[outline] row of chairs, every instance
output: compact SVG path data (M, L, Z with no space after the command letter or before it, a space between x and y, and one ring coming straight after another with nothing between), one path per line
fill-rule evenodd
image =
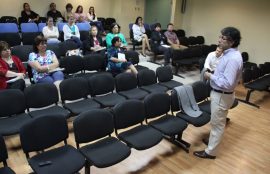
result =
M201 116L195 118L187 115L181 111L177 95L175 90L172 91L171 97L165 93L153 93L148 95L143 102L138 100L130 100L119 103L109 110L95 109L81 113L74 121L73 125L76 145L83 157L71 146L67 144L68 130L65 118L56 113L50 116L39 117L30 121L20 129L21 144L30 165L36 173L55 173L56 170L60 173L73 173L78 171L85 165L86 173L90 173L90 166L93 165L101 168L110 166L123 160L130 155L130 148L134 148L138 150L145 150L157 144L164 138L181 147L188 152L190 145L182 139L182 134L189 123L197 127L205 125L210 121L210 113L211 115L209 96L209 87L204 83L199 81L192 84L192 86L196 101L203 112ZM44 152L45 149L61 142L65 141L65 146L60 147ZM32 157L29 156L29 152L38 151L43 152ZM236 99L232 108L236 107L238 103ZM117 137L111 137L112 131L114 131ZM91 143L84 146L80 148L81 143ZM172 115L167 114L171 109ZM172 114L177 111L176 117ZM63 165L69 166L63 169ZM44 164L47 167L40 167ZM83 162L85 157L86 163ZM144 120L147 124L143 124ZM120 130L125 128L125 131Z
M157 92L163 92L183 84L172 80L172 73L170 67L161 67L156 71L159 78L159 83L157 83L155 72L151 70L147 70L141 71L138 75L138 82L136 77L129 73L121 73L114 78L111 74L107 73L97 74L88 79L77 77L79 78L72 78L64 80L60 84L60 91L63 107L58 106L58 102L59 98L56 86L52 84L37 84L26 87L24 93L18 90L5 90L0 92L1 101L0 102L1 106L0 115L3 119L0 120L0 134L5 135L10 135L17 134L21 126L28 122L31 118L40 117L50 113L55 113L64 117L67 118L95 108L99 108L112 107L123 100L130 99L142 99L150 93ZM26 109L28 112L24 113ZM89 98L90 94L92 98ZM41 108L49 107L45 109ZM113 92L116 90L117 93Z
M24 45L29 45L33 44L33 41L36 36L42 33L43 28L46 26L46 23L39 23L38 25L35 23L22 23L20 26L20 32L18 26L14 23L0 23L0 40L3 40L7 42L12 46L21 45L21 41ZM89 23L76 23L79 29L80 33L80 38L82 41L88 38L89 35L90 25ZM62 42L64 40L63 27L66 23L58 23L59 37L59 38ZM21 32L21 37L20 35Z
M20 18L19 16L18 21L16 17L12 16L2 16L0 19L0 23L13 23L21 25L19 24L23 23L22 20L21 16ZM45 17L40 17L38 22L41 23L46 23L47 18Z
M245 88L247 88L248 89L247 94L245 100L239 100L246 103L259 108L259 106L255 104L250 102L250 96L252 92L257 91L268 91L269 93L270 83L270 62L265 62L264 64L260 64L258 68L257 64L255 67L254 64L249 68L248 67L244 68L242 76L243 81Z

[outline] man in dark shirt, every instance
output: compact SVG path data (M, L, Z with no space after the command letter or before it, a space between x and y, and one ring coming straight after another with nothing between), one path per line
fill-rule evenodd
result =
M64 19L61 13L57 10L56 9L56 5L55 3L51 3L50 6L50 11L47 12L47 17L52 17L54 21L55 22L59 22L64 20Z

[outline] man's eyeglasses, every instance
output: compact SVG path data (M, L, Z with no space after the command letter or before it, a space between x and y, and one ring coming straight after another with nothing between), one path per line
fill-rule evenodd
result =
M220 34L219 39L225 40L224 41L228 40L232 40L226 36L222 35L221 36Z

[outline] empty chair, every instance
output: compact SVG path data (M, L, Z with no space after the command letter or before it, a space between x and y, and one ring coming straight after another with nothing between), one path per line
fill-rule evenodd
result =
M109 73L99 74L93 76L89 79L89 83L91 90L91 94L95 101L96 101L102 105L102 107L113 107L113 106L126 100L125 97L113 92L115 88L115 82L113 76Z
M38 27L36 23L23 23L19 26L21 26L22 39L23 45L32 45L34 40L40 33L38 30Z
M257 66L257 64L252 62L249 62L249 54L246 52L242 52L241 55L242 55L243 63L243 69L252 69L252 68Z
M138 80L138 86L142 89L150 93L157 92L165 92L169 89L167 87L157 84L157 79L154 71L152 70L147 69L139 72L137 76Z
M110 30L112 24L116 22L117 21L113 18L106 18L104 24L105 22L104 29L106 30Z
M21 43L21 40L17 24L13 23L0 23L0 40L5 41L12 47L18 45L22 44Z
M76 78L66 79L61 82L60 84L60 88L61 98L63 105L63 107L69 110L73 115L77 115L83 112L85 112L92 109L99 108L100 108L100 104L87 97L90 93L89 86L88 88L87 80L80 78Z
M123 141L129 146L136 149L137 150L144 150L152 147L159 143L162 139L162 135L160 132L153 128L148 125L146 125L142 124L145 118L145 111L143 102L138 100L128 100L126 101L121 103L117 105L113 108L114 118L115 128L115 132L118 138ZM121 129L125 129L126 130L120 133L119 130ZM127 128L132 126L134 127L127 130Z
M175 87L183 85L183 84L174 80L173 81L173 77L172 68L169 66L165 66L163 67L159 67L156 69L156 73L159 83L157 84L159 84L166 87L171 90L172 89Z
M55 115L55 114L65 117L63 118L68 118L70 114L68 111L61 107L57 105L58 99L59 99L58 95L58 91L55 85L51 84L42 83L40 84L35 84L28 87L24 90L26 100L26 104L28 112L29 112L30 116L35 117L41 117L49 115ZM36 109L34 110L31 109Z
M205 43L205 40L203 36L197 36L196 38L197 44L202 45Z
M48 44L47 46L47 50L49 50L53 51L58 59L60 59L64 57L66 53L65 49L62 49L64 48L60 45L62 44L53 43L55 44Z
M179 37L179 42L180 40L181 45L188 46L190 45L189 39L187 37L183 36L181 37Z
M6 160L8 159L8 155L5 143L3 138L1 134L0 136L0 162L3 162L4 166L2 167L0 167L0 173L3 174L15 174L15 172L10 168L9 168Z
M179 29L175 31L176 34L178 38L181 37L185 37L185 31L183 29ZM182 43L181 42L181 44L182 44Z
M46 25L46 23L39 23L38 26L38 30L41 34L43 30L43 29Z
M170 110L170 97L168 94L164 93L155 93L148 95L144 100L145 109L146 115L146 120L149 125L158 130L164 135L166 139L167 139L173 143L181 147L186 151L188 151L190 144L182 140L182 135L183 131L187 128L187 122L182 119L179 118L168 114ZM153 119L150 122L149 119ZM177 135L177 140L176 138Z
M79 75L85 78L88 78L95 74L100 73L102 72L99 72L105 69L105 57L100 54L88 54L83 57L83 60L84 74ZM87 71L91 71L92 72L87 72Z
M64 41L64 37L63 28L64 25L68 23L58 23L57 28L58 26L59 36L59 40Z
M128 61L132 62L132 63L137 70L138 71L144 70L145 69L149 69L146 67L138 64L140 59L139 60L139 56L138 52L134 51L126 51L125 53L125 57L126 57Z
M65 55L68 50L73 50L78 48L77 44L75 42L68 40L60 43L59 42L59 47L64 51Z
M0 23L13 23L18 24L17 18L13 16L2 16L0 19Z
M81 41L83 41L89 38L90 24L88 23L76 23L76 24L78 28L80 33L80 37Z
M81 114L75 119L73 123L75 139L77 146L86 159L85 169L85 173L88 174L90 173L90 166L93 165L100 168L108 167L117 163L123 160L129 156L131 152L130 148L116 138L111 136L114 130L113 116L109 111L98 109L88 111ZM82 147L78 146L82 143L90 143Z
M64 117L58 115L49 116L41 117L34 119L26 125L21 128L20 137L22 148L25 154L29 164L35 173L42 174L54 174L58 173L65 174L69 174L78 172L85 164L85 159L78 150L71 146L67 144L68 132L68 128L67 123ZM52 148L50 147L62 142L66 144L63 146ZM35 155L30 157L29 152L40 152ZM50 148L50 150L44 150Z
M23 92L17 89L6 89L8 90L4 90L0 91L0 106L1 104L0 111L0 135L6 136L15 134L19 133L20 128L25 124L30 121L31 117L27 114L25 112L26 108L25 99Z
M78 56L68 56L64 57L64 58L60 60L60 66L61 68L65 68L65 70L63 71L65 75L65 79L66 78L76 77L79 73L80 75L84 69L83 62L83 61L82 57Z
M127 98L128 99L137 99L141 100L142 99L149 93L141 89L137 88L137 80L135 76L133 74L129 73L120 73L122 74L118 74L115 78L116 82L116 91L121 95Z
M206 124L210 121L210 114L205 112L203 112L201 116L197 117L193 117L189 116L186 114L182 112L179 112L175 115L186 121L190 124L191 124L196 127L200 127ZM181 106L179 106L179 103L177 93L175 90L176 89L173 89L171 95L171 109L172 113L176 111L180 111L181 110ZM196 100L196 97L195 98Z

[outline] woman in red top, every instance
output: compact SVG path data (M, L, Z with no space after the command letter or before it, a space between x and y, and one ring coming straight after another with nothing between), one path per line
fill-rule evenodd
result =
M3 41L0 41L0 90L3 89L8 89L8 88L24 90L25 86L25 82L24 79L26 71L22 63L18 57L14 56L11 55L11 51L9 46L7 42ZM16 81L12 81L13 78Z

